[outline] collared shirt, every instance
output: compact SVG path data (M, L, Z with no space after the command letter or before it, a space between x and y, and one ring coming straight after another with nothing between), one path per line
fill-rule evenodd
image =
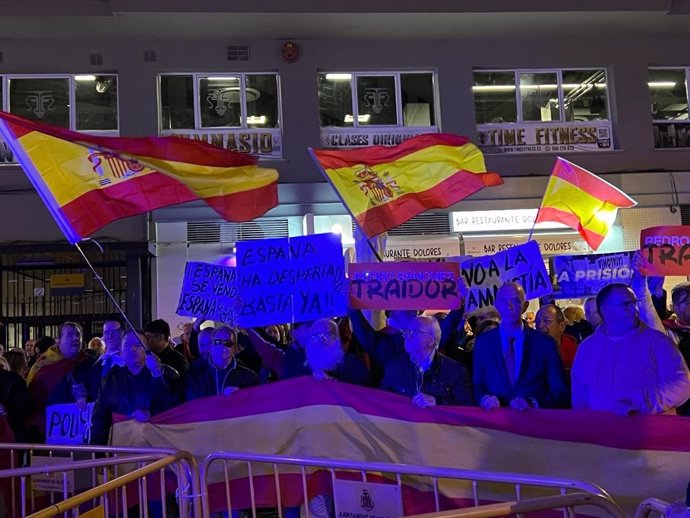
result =
M503 354L505 359L506 352L508 347L508 338L510 337L514 338L513 346L514 348L515 370L514 375L514 379L517 380L520 372L523 353L524 339L524 323L521 323L519 330L518 330L513 333L509 334L504 326L499 326Z

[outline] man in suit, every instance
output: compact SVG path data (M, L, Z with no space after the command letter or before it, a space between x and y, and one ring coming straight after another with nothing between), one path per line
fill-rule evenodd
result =
M501 322L498 328L484 333L478 337L475 345L473 377L476 401L484 409L489 411L505 405L520 411L533 407L559 408L567 406L569 399L565 372L557 350L557 346L553 338L530 328L522 321L521 316L528 306L523 289L517 282L509 282L500 287L496 296L495 305L501 317Z

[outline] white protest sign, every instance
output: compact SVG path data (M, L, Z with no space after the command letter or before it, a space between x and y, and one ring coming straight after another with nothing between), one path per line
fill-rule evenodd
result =
M462 263L462 273L470 290L465 307L467 311L494 304L496 293L502 284L513 281L518 282L524 289L526 298L531 299L540 297L552 293L553 288L537 243L532 240L524 244L510 248L497 254L471 259Z
M397 484L388 484L341 480L333 480L333 487L336 518L398 518L403 516L400 489Z
M239 323L242 327L255 327L273 324L304 321L344 315L348 311L341 238L338 234L328 233L291 238L237 242L238 287L242 304Z
M66 444L76 445L89 443L92 416L94 403L90 403L82 410L79 409L76 403L71 404L61 404L48 406L46 410L46 444Z
M208 319L235 325L239 308L238 290L236 280L236 268L201 262L190 262L186 264L184 277L176 314L183 316L201 317Z
M73 470L62 471L32 475L31 478L32 488L36 490L63 493L65 483L68 494L74 492L75 483ZM30 460L31 467L37 467L50 466L71 463L71 457L57 457L32 454Z

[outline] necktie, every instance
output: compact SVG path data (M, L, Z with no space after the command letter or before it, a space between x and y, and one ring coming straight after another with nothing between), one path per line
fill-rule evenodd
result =
M514 346L515 338L513 337L507 337L507 346L504 354L504 358L509 381L511 387L515 384L515 350Z

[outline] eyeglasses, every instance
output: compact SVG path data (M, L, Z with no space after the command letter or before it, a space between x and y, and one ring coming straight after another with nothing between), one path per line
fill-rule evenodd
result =
M434 336L433 333L426 331L418 329L406 329L401 331L402 334L404 338L411 338L420 334L425 334L429 336Z
M215 339L212 341L212 345L222 345L229 348L234 346L234 341L231 339Z
M634 308L638 305L640 301L638 300L627 300L629 301L606 303L602 305L607 306L621 307L625 309L630 309Z
M117 329L113 330L104 331L102 336L117 336L122 334L122 332L120 329Z

